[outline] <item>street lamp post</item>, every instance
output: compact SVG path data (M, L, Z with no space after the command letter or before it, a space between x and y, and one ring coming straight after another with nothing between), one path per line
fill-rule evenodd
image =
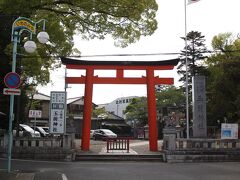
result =
M12 26L12 30L11 39L13 43L12 62L12 72L15 73L16 69L16 63L17 49L17 45L20 41L20 37L22 33L22 32L27 31L30 35L30 41L27 41L24 45L26 52L31 53L32 53L36 50L36 46L35 42L31 40L33 34L36 34L36 28L37 24L43 22L43 32L40 32L37 36L38 39L40 43L44 43L48 42L49 38L49 36L45 31L45 21L47 21L43 19L37 22L34 22L27 18L23 17L19 17L13 22ZM11 170L11 160L12 140L12 123L14 119L14 95L10 95L10 105L9 116L8 145L8 172L12 171Z

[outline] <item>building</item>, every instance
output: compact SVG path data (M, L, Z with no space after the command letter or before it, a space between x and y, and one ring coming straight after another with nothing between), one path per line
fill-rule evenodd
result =
M81 137L82 129L83 114L84 106L84 97L82 96L83 97L79 97L71 98L67 99L67 118L66 127L67 133L75 133L77 137ZM92 116L92 124L91 122L92 127L90 128L94 129L103 128L107 128L112 130L119 135L129 135L131 131L131 127L126 124L124 119L121 117L113 113L107 113L103 116L95 117L94 119ZM35 109L37 110L41 110L42 112L42 117L36 119L36 125L39 126L49 126L50 102L50 96L40 93L36 93L33 97L33 101L35 105ZM119 105L118 106L121 111L125 110L126 106L130 103L133 97L129 97L127 98L118 98L117 101L115 100ZM34 125L35 121L34 117L30 121L31 125ZM92 103L92 107L93 109L98 108L96 104ZM99 107L101 108L105 106L105 105L101 106Z
M36 110L40 110L42 113L41 118L37 118L36 120L36 124L38 124L40 126L48 126L49 124L49 112L50 96L49 96L41 93L37 93L33 95L33 99L32 99L35 104L36 107L35 108ZM31 118L29 119L31 124L34 124L35 120L34 118Z
M133 98L137 98L137 96L131 96L127 97L123 97L115 99L115 100L110 103L106 105L105 106L105 110L110 113L113 114L114 114L120 117L125 118L124 111L125 111L127 106L131 103Z

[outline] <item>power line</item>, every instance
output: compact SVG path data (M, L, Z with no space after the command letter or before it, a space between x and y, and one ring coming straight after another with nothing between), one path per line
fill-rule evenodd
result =
M165 53L166 52L162 53L136 53L118 54L102 54L84 55L69 55L65 57L74 58L82 58L99 57L125 57L142 56L160 56L177 55L183 55L183 52L169 52ZM21 54L17 54L18 56L26 58L34 58L38 57L45 58L60 58L61 56L56 55L40 56L36 56ZM208 50L200 53L204 54L208 54L223 53L227 53L240 52L240 50L229 51L225 51L223 52L219 50L220 51L213 50L215 51ZM4 56L0 54L0 58L2 56Z

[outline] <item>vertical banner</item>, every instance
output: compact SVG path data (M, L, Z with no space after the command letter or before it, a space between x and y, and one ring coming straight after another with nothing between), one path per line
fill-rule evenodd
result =
M53 92L55 91L51 92L51 95L50 100L51 98L50 105L50 126L49 124L50 129L50 133L57 134L61 134L65 133L65 126L66 120L65 115L66 97L66 93L64 92Z
M192 80L193 84L192 90L193 106L193 137L199 138L203 138L207 137L207 130L206 111L206 104L205 85L205 76L194 76Z

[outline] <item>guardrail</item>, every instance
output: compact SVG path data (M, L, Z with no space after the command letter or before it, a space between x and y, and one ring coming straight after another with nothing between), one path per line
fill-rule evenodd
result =
M128 154L129 152L129 143L131 138L129 137L120 137L116 138L108 138L106 139L107 145L107 153L109 153L109 150L126 150Z

